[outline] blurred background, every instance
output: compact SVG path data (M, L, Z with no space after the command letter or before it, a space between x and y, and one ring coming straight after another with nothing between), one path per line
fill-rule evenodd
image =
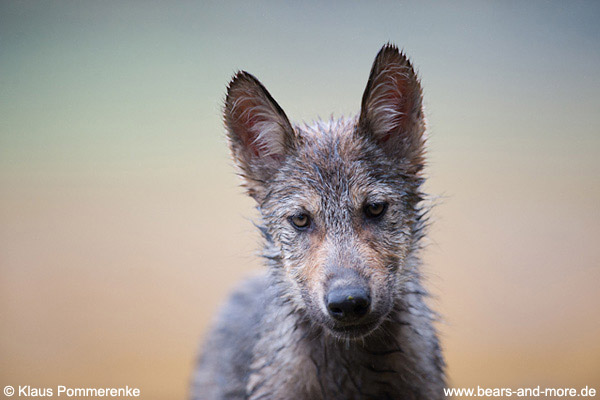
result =
M0 385L135 386L146 400L185 397L198 346L217 308L238 280L263 268L255 254L261 241L251 222L256 213L238 185L225 144L220 112L227 82L237 69L246 69L260 78L293 121L357 113L372 61L382 45L390 40L406 50L422 76L430 133L427 191L438 199L424 263L433 306L444 316L440 328L452 386L600 386L600 2L267 2L1 1L0 6Z

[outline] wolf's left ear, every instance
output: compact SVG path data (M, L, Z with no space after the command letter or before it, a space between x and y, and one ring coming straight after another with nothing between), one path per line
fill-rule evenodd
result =
M387 43L379 52L374 62L362 100L359 122L359 131L363 134L370 135L390 156L403 160L412 172L417 172L422 168L423 162L425 125L422 108L422 90L416 74L410 62L404 54L400 52L396 46Z
M242 70L235 75L229 85L224 110L224 118L232 156L239 170L249 194L258 200L262 197L266 182L272 177L281 165L287 153L293 149L295 141L295 133L288 119L283 111L266 89L254 76Z

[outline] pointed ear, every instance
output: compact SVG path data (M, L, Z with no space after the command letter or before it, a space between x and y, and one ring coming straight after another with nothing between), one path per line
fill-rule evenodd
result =
M294 148L295 134L288 119L283 111L260 82L254 76L242 70L235 75L229 85L224 110L224 118L232 156L239 170L249 194L256 199L260 198L266 181L279 168L287 153Z
M411 171L416 173L422 168L425 138L424 134L425 126L422 109L422 90L416 74L410 62L404 54L400 52L396 46L387 43L379 52L372 67L367 86L363 95L359 120L360 133L371 137L383 148L390 157L404 160L408 165Z

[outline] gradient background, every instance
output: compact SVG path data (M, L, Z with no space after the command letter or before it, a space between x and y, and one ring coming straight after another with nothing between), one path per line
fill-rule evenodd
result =
M262 267L255 255L259 238L252 225L253 205L238 186L224 140L220 109L227 81L239 67L258 76L294 121L357 113L372 59L388 39L406 50L422 76L431 135L427 191L439 199L425 259L432 304L444 317L440 330L453 386L519 387L523 385L600 386L600 5L596 2L418 2L402 4L397 2L271 2L135 2L1 1L0 14L0 385L139 386L145 399L184 398L198 343L228 290L243 277Z

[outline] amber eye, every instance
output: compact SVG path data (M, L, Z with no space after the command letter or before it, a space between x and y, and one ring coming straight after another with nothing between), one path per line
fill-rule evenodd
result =
M364 208L364 212L367 218L373 219L381 217L385 212L387 209L387 203L369 203L371 204L367 204Z
M310 217L306 214L296 214L298 215L291 216L289 219L290 222L296 229L303 230L309 227L310 223Z

